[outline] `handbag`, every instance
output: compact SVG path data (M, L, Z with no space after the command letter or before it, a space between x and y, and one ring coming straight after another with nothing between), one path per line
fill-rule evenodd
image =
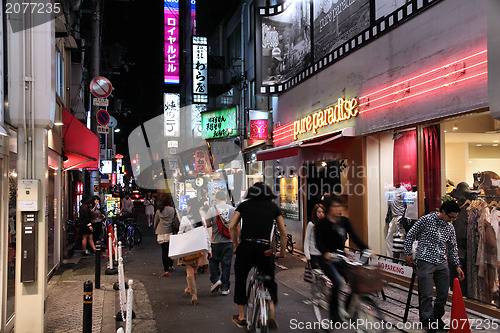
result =
M226 238L230 239L231 238L230 233L228 228L224 222L223 219L220 214L215 205L214 204L214 208L216 213L216 218L218 229L221 235Z
M312 270L311 264L310 261L308 261L305 267L304 276L304 281L311 283L315 282L314 281L314 276Z
M177 234L179 232L180 222L179 218L178 217L176 209L174 207L174 215L172 223L172 232L173 234Z
M203 256L206 253L202 252L198 252L200 253L191 254L193 255L186 256L181 259L183 259L187 261L193 260Z
M405 237L403 233L399 230L397 232L393 234L393 252L397 253L401 253L404 252L404 247Z
M184 257L201 252L209 251L210 246L208 238L208 233L206 227L198 227L190 230L184 233L173 235L170 236L169 254L168 256L173 259Z

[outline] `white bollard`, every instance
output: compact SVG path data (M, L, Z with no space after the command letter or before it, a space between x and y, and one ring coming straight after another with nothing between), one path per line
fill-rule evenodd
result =
M124 273L123 258L121 257L120 256L118 264L119 292L120 304L120 308L122 319L124 319L125 318L124 313L126 310L126 295L125 278Z
M115 332L118 333L124 333L124 331L122 327L118 328L119 329Z
M118 257L119 258L118 254L117 247L118 242L116 242L116 245L114 246L115 250L115 261L119 262L118 261ZM117 226L115 223L114 228L114 234L115 240L118 241L118 238Z
M132 331L132 323L133 311L132 307L133 301L133 292L132 288L133 280L129 280L128 285L129 285L127 301L127 307L126 328L126 333L131 333Z
M118 254L118 258L121 258L122 256L122 243L120 240L118 243L118 252L117 250Z
M113 270L113 248L112 239L112 235L110 232L108 235L108 245L109 263L109 269Z

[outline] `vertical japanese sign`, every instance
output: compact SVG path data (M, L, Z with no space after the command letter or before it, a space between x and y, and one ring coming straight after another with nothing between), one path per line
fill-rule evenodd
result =
M196 35L196 0L191 0L191 18L193 33L193 35Z
M207 67L208 63L207 48L207 37L198 37L194 36L192 41L193 47L193 99L194 103L208 103L208 84Z
M179 67L180 63L179 56L180 56L179 49L179 0L164 0L164 61L165 65L164 72L164 84L179 84L180 82L179 76L180 72Z
M196 150L195 153L195 163L196 171L202 172L206 171L207 157L205 151L201 150Z
M206 111L206 105L202 104L193 104L191 107L191 122L193 137L197 138L201 138L202 136L202 128L201 113L205 111Z
M169 137L180 137L180 94L166 93L164 95L164 136Z
M252 140L266 140L268 136L268 112L255 110L249 110L250 126L249 131L250 133L249 138Z

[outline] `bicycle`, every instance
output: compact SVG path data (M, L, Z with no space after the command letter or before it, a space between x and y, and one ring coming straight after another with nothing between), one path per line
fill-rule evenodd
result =
M336 260L343 260L348 264L347 279L351 287L351 292L347 294L343 307L339 303L339 312L344 319L356 323L356 332L374 332L385 333L387 330L384 324L385 321L381 311L375 302L370 298L369 294L381 291L382 287L380 276L374 274L376 269L371 266L366 266L370 254L364 251L359 260L354 261L341 254L334 254ZM323 326L329 319L329 303L332 284L331 280L319 269L313 269L314 278L311 303L312 303L315 316L318 322ZM367 283L369 276L373 277L369 286ZM329 327L322 327L327 332Z
M280 234L278 230L275 226L274 230L274 234L273 241L275 249L275 253L281 252L280 251L281 247L280 238ZM293 254L294 250L294 245L295 243L291 234L287 234L287 238L286 249L290 254Z
M271 277L266 275L261 274L255 266L249 275L248 281L247 296L248 298L246 314L248 332L255 332L258 330L262 333L266 333L268 328L268 316L270 309L271 295L263 283L271 279Z
M139 245L142 241L142 234L138 226L135 221L135 217L128 215L121 215L115 217L113 223L117 225L118 240L121 241L128 246L130 251L132 249L134 244Z

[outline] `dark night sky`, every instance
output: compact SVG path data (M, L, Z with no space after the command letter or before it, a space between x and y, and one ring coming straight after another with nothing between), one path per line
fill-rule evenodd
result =
M108 77L112 82L114 89L109 112L117 119L121 132L114 135L118 153L127 155L127 146L128 136L131 131L142 123L162 113L163 109L163 94L165 87L163 83L163 1L155 0L142 0L122 1L115 0L104 2L104 15L102 29L102 75ZM238 6L241 1L203 0L197 0L197 34L201 36L210 36L226 12ZM123 113L112 113L117 107L113 103L113 99L122 99L121 109L131 111L126 117Z

